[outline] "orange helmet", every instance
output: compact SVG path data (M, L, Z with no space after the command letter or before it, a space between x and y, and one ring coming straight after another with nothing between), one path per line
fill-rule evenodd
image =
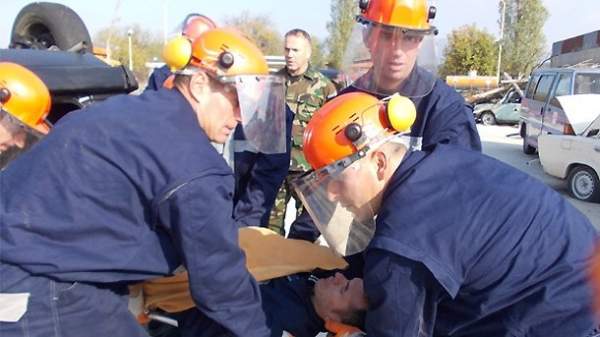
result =
M254 44L237 32L229 29L217 28L206 31L192 41L184 37L173 39L164 47L163 56L167 64L174 70L183 70L189 66L206 69L214 72L220 76L249 75L268 75L268 65L261 51Z
M418 32L425 34L437 34L437 30L434 26L430 25L430 20L434 19L436 14L436 7L427 5L427 0L359 0L359 6L361 13L358 17L358 20L363 22L401 28L409 31Z
M340 95L327 103L313 115L304 132L303 148L304 154L309 164L316 170L366 149L375 142L397 132L405 132L410 128L416 117L416 111L413 102L408 98L398 95L394 95L388 100L380 100L369 94L361 92L355 92L347 94Z
M51 100L49 90L39 77L25 67L14 63L6 62L0 62L0 108L5 111L25 125L44 133L47 133L48 129L45 119L49 112L51 105Z
M256 151L264 153L281 153L286 151L285 128L285 96L284 83L281 76L270 75L266 60L261 51L253 43L236 31L222 28L216 28L206 31L192 41L182 36L169 42L165 47L163 56L172 71L178 74L189 75L193 74L200 70L204 71L217 81L236 90L242 125L246 139L254 146Z
M192 40L194 40L200 36L204 32L211 29L217 28L216 24L213 20L206 16L201 14L194 13L188 15L185 19L183 23L182 34Z

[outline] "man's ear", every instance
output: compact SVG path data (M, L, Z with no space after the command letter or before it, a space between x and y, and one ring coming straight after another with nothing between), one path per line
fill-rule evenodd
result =
M209 88L210 84L210 78L206 72L202 71L198 71L191 76L189 83L189 91L190 95L196 102L200 102L201 100L200 98L203 94Z
M373 165L375 165L377 178L382 181L385 177L388 166L389 165L388 160L389 159L385 152L378 150L376 150L371 153Z

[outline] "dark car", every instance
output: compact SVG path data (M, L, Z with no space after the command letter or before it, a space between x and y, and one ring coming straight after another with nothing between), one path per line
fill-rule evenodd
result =
M334 84L338 92L340 91L351 84L351 81L349 77L344 73L336 69L332 68L323 68L325 69L320 69L320 72L331 80Z
M111 65L92 53L93 47L86 27L78 15L68 7L56 3L39 2L26 5L17 16L13 25L10 48L0 50L0 61L8 61L23 65L38 75L48 87L52 98L52 106L48 120L55 122L67 113L98 100L101 100L113 95L130 93L138 88L138 84L132 72L121 65Z

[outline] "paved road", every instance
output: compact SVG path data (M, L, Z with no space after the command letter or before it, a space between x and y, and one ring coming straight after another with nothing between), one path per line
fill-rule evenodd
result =
M492 156L513 166L539 179L559 192L588 217L593 224L600 230L600 204L584 202L571 198L567 193L566 182L548 175L544 173L537 155L527 155L522 152L522 141L519 135L517 127L503 126L486 126L478 125L478 129L483 145L483 152L488 155Z

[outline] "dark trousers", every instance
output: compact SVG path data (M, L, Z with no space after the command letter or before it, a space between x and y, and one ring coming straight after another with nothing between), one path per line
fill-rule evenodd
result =
M106 337L134 337L149 336L128 309L128 295L126 286L110 287L74 282L61 282L42 276L34 276L15 266L0 263L0 293L30 293L27 311L23 317L16 323L0 322L0 337L75 337L91 336Z

